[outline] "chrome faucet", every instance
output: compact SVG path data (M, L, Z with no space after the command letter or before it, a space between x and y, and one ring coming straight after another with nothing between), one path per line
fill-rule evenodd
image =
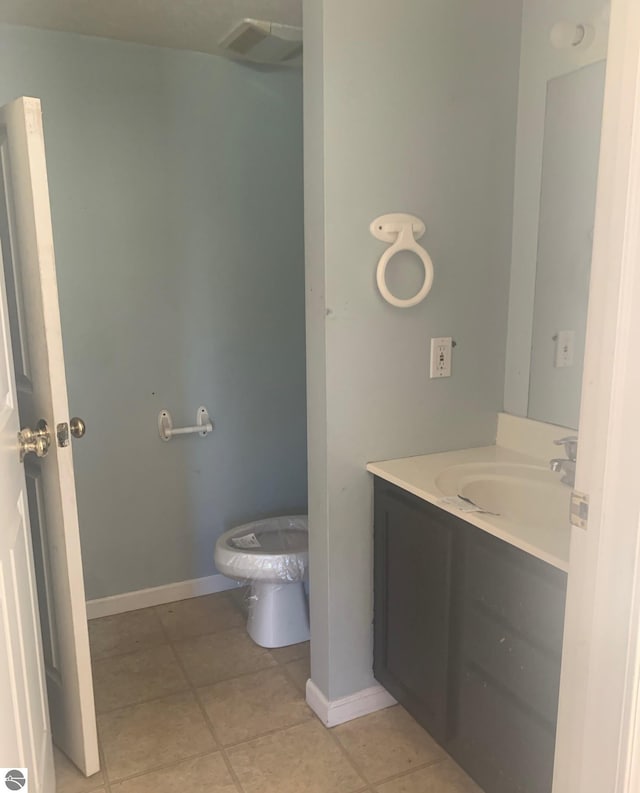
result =
M555 458L550 461L550 467L553 472L562 472L562 476L561 481L571 487L574 487L575 481L575 476L578 440L577 436L570 436L554 441L554 445L564 446L565 450L566 458Z

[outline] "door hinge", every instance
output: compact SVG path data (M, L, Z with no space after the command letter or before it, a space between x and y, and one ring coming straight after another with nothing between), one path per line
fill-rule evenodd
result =
M572 526L586 530L588 526L589 508L589 496L574 490L571 495L570 510L570 522Z

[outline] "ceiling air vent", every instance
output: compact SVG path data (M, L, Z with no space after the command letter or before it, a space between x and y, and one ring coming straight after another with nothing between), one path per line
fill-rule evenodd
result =
M297 27L265 21L252 19L243 19L220 43L220 47L229 51L234 54L259 63L281 63L291 61L302 53L302 29Z

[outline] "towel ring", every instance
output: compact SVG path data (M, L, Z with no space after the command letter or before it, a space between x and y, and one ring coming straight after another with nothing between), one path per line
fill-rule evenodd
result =
M401 308L408 308L416 305L424 299L432 288L434 273L433 262L427 251L416 241L425 234L425 224L418 218L411 215L397 213L382 216L373 221L370 226L371 233L379 240L393 243L385 252L379 260L376 274L377 286L383 298L393 306ZM413 297L405 299L394 296L390 291L386 282L386 271L388 263L400 251L409 251L415 253L422 263L424 270L424 279L421 288Z

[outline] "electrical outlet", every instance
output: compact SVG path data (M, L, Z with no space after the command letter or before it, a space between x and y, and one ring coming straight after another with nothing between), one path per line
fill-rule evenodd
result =
M452 342L452 337L439 337L431 339L430 377L436 378L451 377L451 372Z
M575 341L575 332L572 330L558 331L556 338L556 345L554 363L555 368L571 367L573 365Z

